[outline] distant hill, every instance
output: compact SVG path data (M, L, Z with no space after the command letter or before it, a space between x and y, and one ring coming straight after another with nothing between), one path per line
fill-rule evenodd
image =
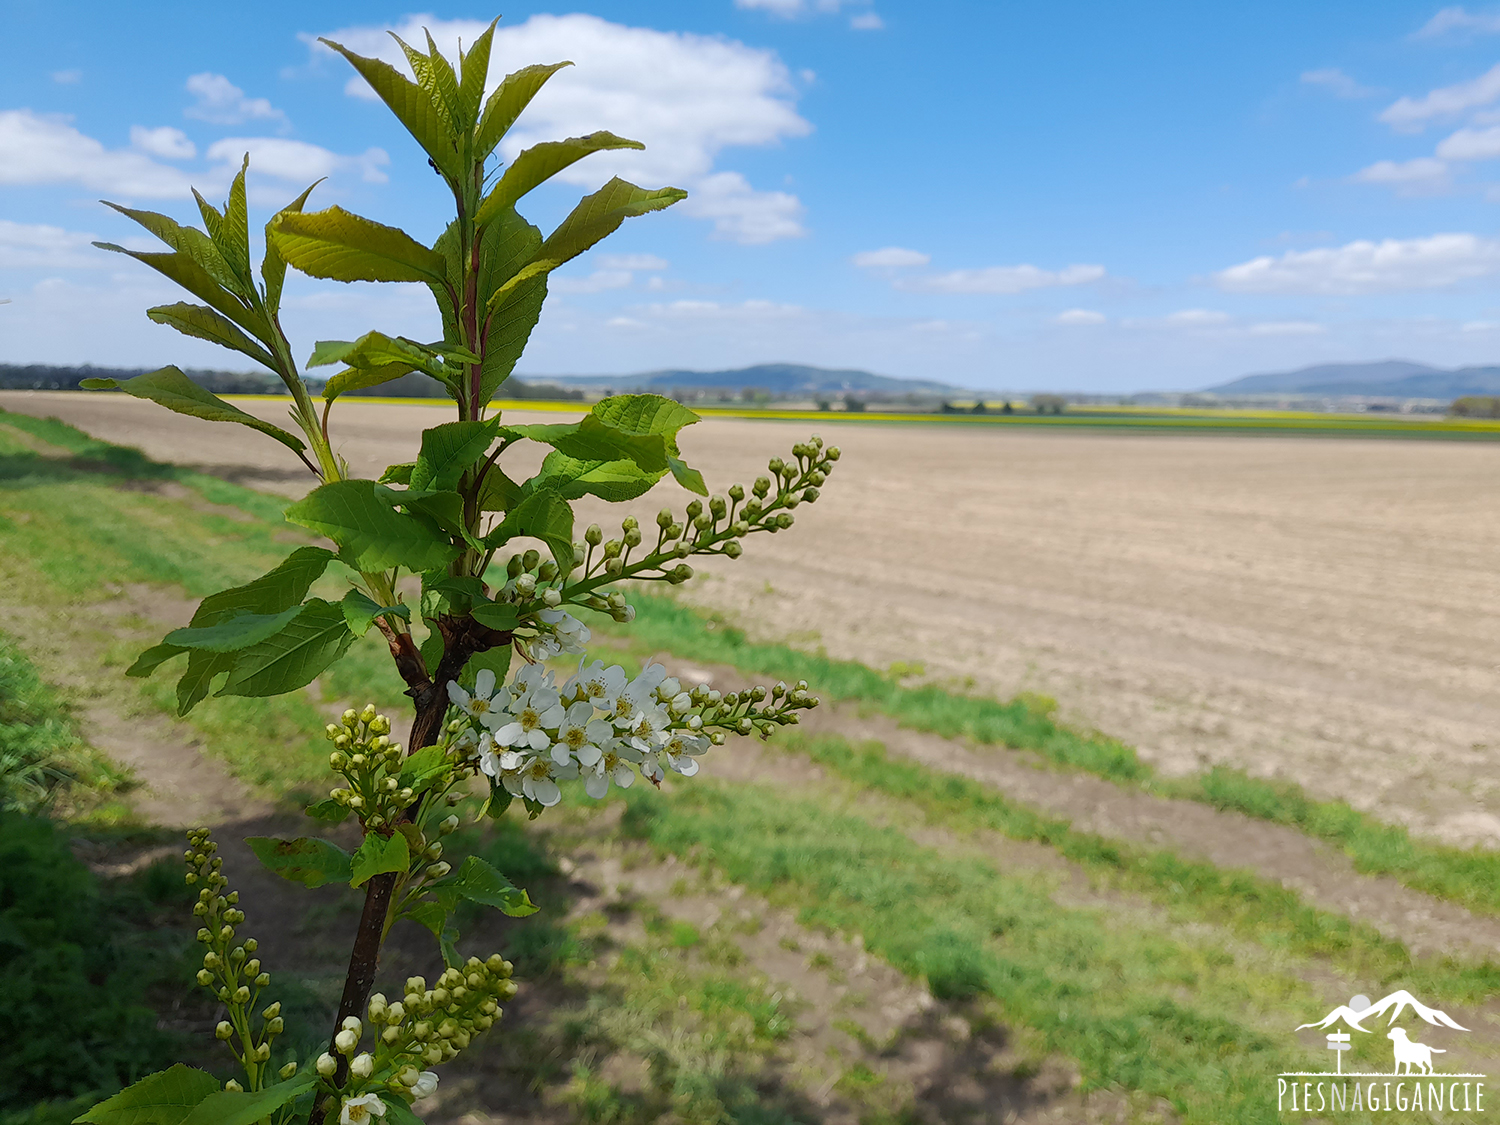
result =
M752 388L778 395L860 392L890 394L950 395L963 392L961 388L935 381L884 376L861 370L835 370L795 364L763 364L738 369L714 371L662 370L622 376L531 376L527 378L573 387L615 391L645 390L661 392L675 389L712 389L736 391Z
M1272 394L1448 399L1472 395L1500 395L1500 367L1468 367L1456 369L1441 369L1405 360L1389 360L1380 362L1316 365L1290 372L1251 375L1205 389L1210 393L1226 396Z

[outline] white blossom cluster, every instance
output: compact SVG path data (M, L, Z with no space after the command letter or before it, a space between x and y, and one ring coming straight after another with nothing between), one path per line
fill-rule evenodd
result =
M529 663L504 687L489 669L478 672L472 693L450 680L448 694L458 713L448 725L456 746L471 747L479 770L502 785L511 794L547 808L561 800L560 782L580 778L589 797L603 799L612 784L628 789L637 774L658 785L669 770L687 778L699 772L698 757L733 733L748 734L798 722L796 711L817 705L802 682L725 695L702 684L687 690L659 664L649 665L631 681L619 665L606 667L598 659L587 665L581 656L576 674L558 688L553 671Z

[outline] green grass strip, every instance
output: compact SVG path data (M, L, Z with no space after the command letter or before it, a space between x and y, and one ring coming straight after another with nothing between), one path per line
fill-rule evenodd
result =
M1273 1074L1306 1065L1290 1042L1276 1041L1229 1015L1250 1006L1284 1011L1318 1007L1301 982L1248 970L1209 941L1197 946L1112 922L1103 913L1058 907L1040 880L999 873L990 863L917 846L901 832L760 786L693 783L669 795L631 789L623 829L663 850L699 859L778 902L798 907L803 924L862 935L868 949L911 976L925 977L934 994L947 1000L989 995L1001 1002L1007 1019L1035 1029L1049 1049L1077 1058L1087 1088L1116 1085L1167 1099L1185 1122L1275 1122Z
M718 615L702 613L665 596L638 593L631 598L638 615L628 630L596 615L589 624L598 631L628 639L636 650L666 650L686 659L731 665L748 673L809 681L813 691L824 698L855 701L875 707L909 728L1034 752L1056 766L1077 769L1168 797L1190 799L1297 829L1339 847L1361 873L1390 876L1412 888L1484 913L1500 914L1500 852L1476 847L1467 849L1412 838L1404 827L1386 824L1340 801L1317 801L1293 782L1255 778L1223 766L1189 778L1160 779L1129 745L1096 733L1079 731L1058 722L1035 699L1023 696L1009 702L954 693L933 685L907 687L868 666L778 644L755 643Z

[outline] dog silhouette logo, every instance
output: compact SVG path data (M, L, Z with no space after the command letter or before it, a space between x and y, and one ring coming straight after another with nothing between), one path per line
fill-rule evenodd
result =
M1393 1041L1394 1059L1395 1064L1393 1073L1401 1073L1403 1065L1407 1074L1413 1073L1412 1066L1421 1067L1420 1074L1433 1075L1432 1054L1437 1053L1446 1053L1445 1049L1433 1047L1410 1040L1405 1028L1394 1028L1387 1033L1387 1037Z

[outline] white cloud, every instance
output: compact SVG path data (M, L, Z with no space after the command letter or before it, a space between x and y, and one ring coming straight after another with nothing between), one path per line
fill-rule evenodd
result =
M372 148L360 155L344 156L310 143L280 138L252 137L230 137L214 142L206 152L207 159L224 165L218 172L231 175L237 171L244 154L249 153L253 173L271 176L293 184L304 185L342 170L359 171L364 182L385 183L388 177L382 169L389 164L389 156L381 148Z
M1442 161L1427 156L1403 162L1384 160L1368 166L1355 174L1352 179L1356 182L1386 185L1395 188L1399 194L1409 195L1430 193L1444 189L1448 184L1448 166Z
M1319 323L1304 321L1281 321L1279 322L1263 322L1250 325L1248 331L1251 335L1275 337L1319 335L1327 331L1327 327Z
M850 8L862 7L869 0L734 0L736 7L749 10L761 10L782 18L794 18L822 14L836 14Z
M756 192L740 174L715 170L721 151L737 146L766 146L809 134L813 128L796 110L794 80L777 54L725 38L623 26L588 14L536 15L519 25L498 27L493 43L491 87L502 74L532 63L572 59L576 65L560 71L546 85L502 144L501 155L508 160L529 144L606 129L644 142L646 150L599 153L564 170L556 179L593 190L614 174L649 187L675 183L700 199L679 209L714 221L716 234L747 243L801 235L801 204L787 192ZM487 24L414 15L390 28L407 41L423 42L423 26L451 56L460 40L471 44ZM383 26L356 26L327 34L360 54L378 56L406 70L404 57ZM353 96L374 97L357 76L345 88ZM317 56L329 54L312 36L303 35Z
M0 185L72 184L124 197L177 198L189 196L188 178L177 169L160 164L141 153L122 149L112 150L73 127L67 116L40 116L27 109L0 111Z
M1162 318L1162 322L1168 327L1183 327L1187 328L1216 326L1228 323L1231 318L1228 314L1217 310L1187 309L1173 312Z
M849 22L851 28L857 30L882 30L885 26L884 20L876 13L870 12L853 15Z
M736 303L684 299L673 302L649 305L637 311L652 317L679 320L736 321L752 321L781 320L804 315L806 311L801 306L758 299L751 299Z
M1462 31L1482 33L1500 33L1500 14L1484 13L1469 13L1462 5L1441 9L1413 36L1418 38L1437 37L1452 31Z
M857 253L851 257L852 264L859 268L878 269L886 269L924 266L930 263L930 255L919 251L898 247L887 247L876 250Z
M150 129L137 125L130 128L131 143L133 147L148 154L169 159L189 159L196 155L196 147L182 130L167 126Z
M807 233L799 220L804 209L796 195L780 192L763 192L752 189L747 180L738 172L720 172L701 178L694 191L679 205L685 214L713 220L715 236L745 244L761 244L785 238L797 237Z
M1461 325L1460 330L1465 333L1491 332L1500 327L1500 321L1488 320L1469 321Z
M1082 284L1098 280L1105 276L1105 267L1097 265L1071 265L1056 271L1044 270L1028 264L959 270L926 277L898 279L895 283L898 288L917 291L969 294L1013 294L1039 288Z
M285 114L263 98L247 98L242 90L222 75L206 72L190 76L185 87L197 100L184 111L185 116L216 124L230 125L252 120L277 120L285 122Z
M1220 288L1232 292L1287 293L1338 295L1390 292L1438 288L1500 272L1500 241L1465 233L1449 233L1424 238L1353 242L1341 247L1288 252L1277 258L1262 256L1221 271L1214 278Z
M83 75L82 71L78 69L69 69L52 72L51 77L54 82L61 85L71 85L79 83L82 79Z
M24 224L0 219L0 268L101 268L119 264L116 258L89 245L97 237L89 233L70 231L52 225Z
M1079 308L1066 310L1054 317L1054 324L1066 326L1091 326L1104 324L1108 321L1105 315L1097 311Z
M1421 98L1415 99L1403 96L1381 113L1378 119L1401 131L1419 131L1430 121L1437 118L1454 116L1491 103L1500 97L1500 63L1472 81L1433 90Z
M594 259L600 269L623 270L661 271L669 268L669 261L651 253L637 253L635 254L601 254Z
M1443 140L1437 147L1437 155L1444 159L1458 161L1475 161L1492 159L1500 155L1500 125L1482 129L1462 128Z
M1350 99L1372 96L1376 91L1360 84L1337 68L1325 68L1303 72L1299 79L1305 84L1320 86L1326 89L1336 97Z
M549 282L550 289L563 293L586 294L627 287L633 281L633 275L629 270L611 269L600 269L584 278L553 275Z

